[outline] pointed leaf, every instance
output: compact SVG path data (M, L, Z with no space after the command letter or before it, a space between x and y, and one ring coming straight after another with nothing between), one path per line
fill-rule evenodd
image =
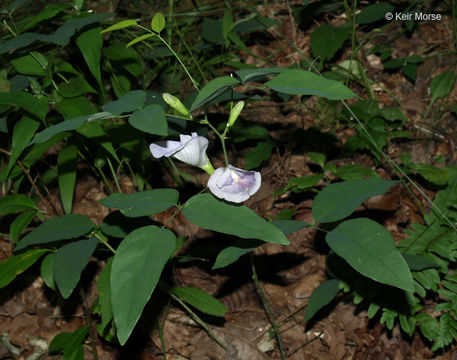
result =
M293 69L281 73L265 84L268 87L278 92L293 95L313 95L323 97L332 100L341 100L350 98L356 96L351 90L341 83L310 72L305 70L297 69Z
M32 209L36 210L38 209L35 203L31 198L26 195L22 194L18 194L16 195L7 195L1 198L0 199L0 215L6 215L19 212L26 210Z
M157 135L166 136L168 132L168 126L163 107L157 104L147 105L143 110L137 110L129 117L128 121L132 126L141 131L151 134Z
M280 229L259 216L250 209L243 205L241 206L230 205L222 201L218 200L213 196L209 194L200 194L194 196L185 203L183 213L185 217L195 224L203 228L228 234L247 239L257 239L269 242L281 244L289 244L289 242Z
M111 289L110 280L113 258L114 257L110 257L106 263L104 268L100 275L97 283L97 287L99 296L98 300L100 305L101 321L100 327L102 332L106 327L113 317L111 303Z
M127 20L120 21L120 22L113 25L103 30L101 33L106 33L106 32L118 30L126 28L132 26L137 25L137 23L136 21L131 19L127 19Z
M44 249L32 249L28 251L18 255L14 255L10 257L0 264L0 288L7 286L15 277L23 272L31 266L43 255L50 250Z
M51 243L56 241L76 238L84 235L93 229L94 225L88 217L76 214L70 214L53 218L43 223L24 237L15 248L15 252L32 245L38 245Z
M76 176L77 154L78 150L75 145L70 145L63 149L58 153L57 164L58 162L58 181L60 196L64 210L66 214L70 214L72 211L73 196L75 188L76 182Z
M90 71L94 77L97 81L100 87L102 86L101 77L100 63L101 55L101 51L103 44L103 39L101 33L101 27L93 27L86 30L76 37L76 43L81 52Z
M111 303L119 341L121 345L125 344L137 322L159 279L166 263L175 250L176 244L176 237L170 230L153 226L147 226L133 231L120 244L114 257L111 273Z
M253 69L244 69L236 71L236 74L240 77L242 81L252 81L256 78L260 76L264 76L269 75L281 73L288 70L287 68L257 68Z
M30 113L36 116L42 120L44 119L48 110L48 104L46 98L38 99L29 93L22 91L16 91L12 92L0 92L0 105L17 106L24 109Z
M413 280L410 271L406 262L397 249L392 236L383 226L369 219L363 218L348 220L342 223L326 235L326 239L327 243L332 250L346 261L356 270L363 275L381 283L396 287L408 291L414 291Z
M102 109L116 115L121 115L122 113L134 111L143 108L146 98L146 92L142 90L134 90L126 93L117 100L108 103L102 106Z
M339 290L338 283L338 279L332 279L326 281L313 290L309 299L306 309L306 313L304 321L309 321L320 309L324 307L328 304L334 299L337 294Z
M447 71L442 73L441 73L433 78L430 83L430 89L432 97L432 100L436 100L438 98L442 98L448 95L451 91L454 86L457 77L454 72Z
M318 222L332 222L340 220L351 214L354 211L367 199L373 196L381 195L398 181L390 181L374 178L368 178L366 179L352 180L329 185L317 195L313 203L312 212L314 219Z
M232 77L228 76L222 76L224 77L219 77L212 80L206 85L202 88L198 95L193 102L190 109L192 111L206 103L210 101L214 98L222 94L226 90L235 86L239 84L239 81Z
M163 29L165 26L165 19L163 14L159 12L155 14L151 21L151 29L155 32L159 34Z
M62 295L65 299L69 297L79 281L82 272L87 265L91 256L95 250L99 240L92 238L72 242L61 247L56 253L54 261L53 270L54 280Z
M147 39L151 37L156 36L155 34L145 34L136 38L129 42L126 46L129 47L137 43Z
M242 256L249 253L264 243L260 240L244 239L238 239L233 245L226 248L221 251L218 255L212 268L212 270L218 269L229 265L235 262Z
M46 256L41 263L40 272L41 276L45 284L50 288L56 291L56 287L54 279L53 270L55 255L55 253L51 253L47 255Z
M212 296L204 291L197 288L187 287L180 288L178 287L173 287L169 291L199 310L204 313L210 314L210 315L223 317L226 312L228 311L225 306Z
M179 193L174 189L155 189L148 191L140 192L129 194L123 194L119 193L113 194L101 200L100 203L104 206L111 208L119 208L122 213L126 216L131 217L147 216L155 214L165 210L177 204Z

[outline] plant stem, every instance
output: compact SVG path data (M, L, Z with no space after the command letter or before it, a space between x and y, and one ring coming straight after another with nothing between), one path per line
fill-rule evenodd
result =
M116 250L110 245L105 237L99 235L97 232L93 231L90 234L96 238L104 245L114 254L116 253Z
M106 157L106 159L110 168L113 178L119 193L122 193L122 189L121 188L112 164L111 159L110 161L109 157Z
M267 313L278 343L279 348L282 360L286 360L286 355L283 346L280 334L278 325L273 314L272 309L264 292L258 279L255 267L252 253L250 253L250 259L252 271L252 277L260 296L265 309Z

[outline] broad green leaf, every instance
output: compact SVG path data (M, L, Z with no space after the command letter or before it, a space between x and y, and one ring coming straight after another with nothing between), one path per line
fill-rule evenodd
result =
M305 316L304 321L308 321L321 309L325 306L329 304L335 297L339 291L338 280L336 279L332 279L326 281L313 290L307 304Z
M362 10L357 16L355 21L359 24L368 24L384 19L386 14L390 12L394 11L394 6L388 3L382 2L370 5L369 5L362 9Z
M222 27L222 37L225 39L227 39L228 35L231 31L234 24L233 21L233 15L232 13L228 8L227 11L225 11L223 16L221 25Z
M157 36L154 34L145 34L136 38L129 42L126 46L129 47L137 43L145 40L154 36Z
M70 136L71 134L67 132L62 132L53 136L49 139L45 141L40 143L34 144L25 156L23 157L22 162L25 166L30 168L35 162L39 160L46 151L54 145L61 140Z
M41 22L52 18L63 10L69 7L69 4L65 3L57 3L55 4L48 4L41 12L36 15L32 16L28 16L24 19L20 20L15 23L15 27L20 30L21 33L31 29Z
M84 235L93 229L94 225L88 217L77 214L70 214L53 218L43 223L24 237L18 244L14 251L18 251L32 245L37 245L46 244L61 240L73 239Z
M13 131L12 145L12 149L8 167L6 171L6 176L12 168L16 163L23 151L30 141L38 128L40 124L36 121L32 119L27 116L23 116L15 125Z
M101 33L105 33L108 32L123 29L132 26L137 25L137 23L136 21L131 19L127 19L119 22L103 30Z
M350 98L356 96L351 90L341 83L310 72L305 70L293 69L281 73L265 84L268 87L278 92L293 95L313 95L323 97L332 100L341 100Z
M38 209L35 203L31 198L26 195L22 194L18 194L16 195L7 195L1 198L0 199L0 215L6 215L32 209L36 210Z
M432 101L433 101L439 98L443 98L449 94L454 86L455 81L457 76L454 72L447 71L442 73L441 73L433 78L430 83L430 89L432 97Z
M289 241L279 229L259 216L250 209L243 205L240 206L230 205L217 199L213 196L209 194L200 194L194 196L187 201L184 206L183 213L186 218L195 224L203 228L236 236L247 239L257 239L269 242L288 245Z
M54 290L56 290L56 286L54 278L53 270L55 255L55 253L51 253L47 255L46 256L41 263L40 272L41 276L45 284L50 288Z
M110 208L119 208L122 213L126 216L131 217L149 216L165 210L177 204L179 194L177 190L173 189L155 189L147 191L134 193L130 194L123 194L119 193L113 194L99 201L104 206Z
M202 312L210 315L223 317L226 312L228 311L225 306L212 296L204 291L197 288L187 287L172 287L169 291Z
M364 177L378 177L377 173L373 169L369 168L363 168L360 164L356 163L357 164L350 164L341 166L337 168L334 172L337 176L344 180L354 180L361 179Z
M159 12L155 14L151 21L151 29L155 32L159 34L163 29L165 26L165 18L163 14Z
M143 76L144 64L140 56L137 51L133 48L127 48L125 43L120 42L116 42L110 46L103 48L103 53L106 58L110 60L111 64L116 68L124 69L126 70L135 77L139 77Z
M106 112L99 112L99 113L88 115L83 116L79 116L75 118L63 121L55 125L51 126L40 132L35 135L35 136L29 144L40 143L44 142L50 139L55 135L65 131L73 130L77 128L87 121L94 121L98 119L106 118L114 116L112 113Z
M146 97L146 92L142 90L135 90L127 93L122 96L117 100L108 103L101 107L103 110L112 113L116 115L121 115L122 113L129 112L137 110L142 109L144 105Z
M259 142L256 147L248 152L245 157L245 165L244 167L247 171L257 167L265 160L269 159L271 155L272 150L275 146L275 144L267 141L268 142Z
M327 24L323 24L314 30L311 34L311 47L313 54L323 60L327 60L332 58L338 50L342 47L344 42L348 37L350 33L351 28L350 26L336 27Z
M162 106L155 104L147 105L143 110L137 110L129 117L128 122L134 127L139 130L150 134L166 136L168 132L168 127L167 122L164 111Z
M217 44L223 43L224 39L222 29L222 20L218 20L212 19L208 17L204 17L202 22L201 33L203 39L210 43Z
M28 211L23 213L16 217L16 219L11 223L10 228L10 233L11 237L15 243L17 243L21 234L27 227L31 222L35 216L36 215L36 211Z
M236 73L240 78L243 82L249 81L253 81L253 79L263 76L281 73L288 70L287 68L256 68L254 69L244 69L236 71Z
M94 238L84 239L72 242L63 246L56 252L54 261L53 270L54 280L62 295L66 299L70 296L80 279L81 273L87 265L91 256L95 250L98 243L98 240Z
M111 273L111 303L119 341L121 345L125 344L137 322L159 279L166 263L175 250L176 244L176 237L170 230L153 226L147 226L133 231L121 242L114 257Z
M42 65L43 60L47 66L47 61L44 56L37 52L30 52L35 56L27 55L11 60L11 63L17 72L21 74L29 75L44 76L45 74L46 66Z
M17 106L23 109L36 116L42 120L44 119L48 110L48 104L46 98L37 99L29 93L22 91L16 91L12 92L8 92L0 93L0 105L13 106Z
M120 160L113 145L111 141L107 140L100 140L103 139L107 139L109 138L106 132L100 123L101 122L86 122L76 129L77 132L88 138L92 138L96 141L120 164Z
M312 162L317 164L322 168L324 168L326 157L324 154L317 152L308 152L307 154L308 156Z
M82 116L86 116L97 113L98 108L84 96L81 96L73 98L64 98L55 104L56 106L56 110L61 114L62 114L65 120L70 120Z
M416 168L417 173L421 175L424 179L436 185L443 186L447 184L449 180L448 173L444 169L438 168L428 164L419 163Z
M440 265L433 261L429 260L429 259L422 256L411 254L402 254L403 257L412 271L421 271L425 269L434 268L440 269Z
M110 280L113 258L114 257L110 257L106 263L100 275L97 283L98 295L99 295L98 299L100 307L101 318L101 322L100 327L102 334L106 327L113 317L111 303L111 291Z
M28 251L18 255L14 255L10 257L0 264L0 288L7 286L15 277L23 272L31 266L43 255L50 250L44 249L32 249Z
M215 262L211 270L213 270L225 267L235 262L242 256L249 253L264 243L263 241L250 239L238 239L233 245L226 248L221 251L216 258Z
M313 203L312 212L315 221L320 222L332 222L340 220L348 216L354 211L367 199L373 196L381 195L399 181L391 181L374 178L366 178L368 179L353 180L332 184L328 186L317 195Z
M102 87L101 74L100 67L101 51L103 44L103 39L101 33L101 27L92 27L78 35L76 38L76 43L81 52L90 71L94 77L97 81L100 87Z
M410 271L406 262L397 249L392 236L383 226L367 218L359 218L346 221L342 223L326 235L326 241L330 248L356 270L365 276L381 283L399 288L408 291L414 291L413 280Z
M286 235L293 233L307 227L311 226L311 225L303 221L295 220L276 220L271 223L277 227Z
M64 210L66 214L70 214L72 212L73 196L75 188L76 182L76 172L77 158L78 148L74 145L70 145L63 149L58 153L57 161L58 171L58 181L60 196Z
M390 107L386 107L380 110L379 109L379 114L386 119L392 121L398 120L402 120L402 122L406 122L407 118L402 111L401 111L396 107L392 106Z
M49 346L49 352L62 352L67 359L79 350L83 344L86 337L89 331L89 326L84 326L73 332L64 332L60 333L54 337Z
M62 96L70 98L80 96L87 93L97 93L83 77L79 76L71 79L67 82L63 82L58 85L59 90Z
M216 97L220 95L228 89L233 87L239 84L239 81L232 77L228 76L222 76L224 77L219 77L212 80L207 84L203 87L193 102L190 109L192 111L201 106L207 103Z

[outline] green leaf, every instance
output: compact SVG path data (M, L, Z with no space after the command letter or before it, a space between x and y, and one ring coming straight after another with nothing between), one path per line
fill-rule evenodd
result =
M310 226L311 225L303 221L293 220L276 220L271 223L277 227L286 235L293 233L302 229Z
M100 227L104 234L113 237L120 238L124 238L129 233L137 228L148 225L152 225L155 223L147 216L143 217L129 218L125 216L119 211L114 211L107 215L104 219Z
M374 178L366 178L368 179L353 180L332 184L328 186L317 195L313 203L312 212L315 221L320 222L332 222L340 220L351 214L354 211L367 199L373 196L381 195L399 181L390 181Z
M111 303L119 341L121 345L125 344L137 322L159 279L166 263L175 250L176 244L176 237L170 230L153 226L147 226L133 231L121 242L114 257L111 273Z
M72 242L61 247L56 253L54 261L53 270L54 280L64 299L66 299L70 296L80 279L81 273L87 265L91 256L95 250L98 243L98 240L94 238L84 239Z
M392 12L395 7L388 3L381 2L381 3L372 4L367 6L357 15L356 20L358 24L369 24L380 20L385 18L385 16L388 12Z
M443 98L449 94L454 86L456 79L456 74L453 72L447 71L442 73L441 73L433 78L430 83L430 89L432 97L432 102L439 98Z
M233 15L231 11L229 10L228 10L224 12L224 13L221 24L222 28L222 37L225 39L227 39L228 35L231 31L233 27L234 24L233 19Z
M97 93L83 77L79 76L71 79L67 82L63 82L58 85L59 90L62 96L70 98L80 96L87 93Z
M132 126L141 131L151 134L165 136L168 134L168 126L164 111L162 106L155 104L147 105L143 110L137 110L129 117L128 121Z
M134 193L130 194L123 194L119 193L113 194L99 201L104 206L110 208L119 208L122 213L126 216L131 217L149 216L165 210L177 204L179 194L177 190L173 189L155 189L147 191Z
M288 245L289 241L279 229L259 216L250 209L243 205L240 206L230 205L217 199L209 194L200 194L194 196L187 201L184 206L183 213L186 218L195 224L203 228L232 235L247 239L257 239L269 242Z
M317 164L322 168L323 168L325 163L326 157L324 154L317 152L308 152L307 154L310 159L312 162Z
M397 107L392 106L390 107L386 107L380 110L379 114L386 119L392 121L398 120L402 120L402 122L406 122L407 118L404 114L404 113L400 111Z
M21 33L31 29L41 22L52 18L63 10L69 7L69 4L64 3L48 4L39 14L32 16L28 16L24 19L20 20L15 23L15 27L20 30Z
M416 166L416 172L420 175L426 180L434 184L439 186L443 186L447 184L449 180L448 173L444 169L438 168L428 164L421 163Z
M332 250L346 261L357 271L363 275L376 281L408 291L414 291L413 280L410 271L406 262L397 249L392 236L383 226L369 219L363 218L359 218L346 221L342 223L326 235L326 239L327 243Z
M101 33L105 33L108 32L123 29L132 26L137 25L137 23L136 21L131 19L127 19L119 22L103 30Z
M137 51L133 48L127 48L125 43L120 42L116 42L110 46L103 48L103 53L106 58L110 60L112 64L115 68L124 69L126 70L135 77L139 77L143 76L144 64L140 56Z
M275 147L275 144L271 142L259 142L256 147L248 152L245 157L245 165L244 167L247 171L257 167L265 160L270 159L272 149Z
M43 65L46 64L47 66L47 60L44 56L37 52L31 52L33 55L27 55L11 60L11 63L17 72L21 74L29 75L44 76L46 73L46 65L44 68Z
M24 237L18 244L14 251L18 251L32 245L38 245L51 243L57 241L76 238L84 235L93 229L94 225L88 217L77 214L70 214L53 218L43 223Z
M310 72L305 70L295 69L293 70L288 70L281 73L265 84L268 87L278 92L293 95L313 95L323 97L332 100L341 100L350 98L356 96L351 90L341 83Z
M113 260L113 257L110 257L106 263L98 279L97 286L99 297L98 299L99 301L101 316L101 321L100 328L102 333L113 317L111 303L111 292L110 279Z
M10 233L11 237L15 243L17 243L21 234L27 227L31 222L35 216L36 215L36 211L28 211L23 213L16 217L16 219L11 223L10 228Z
M101 107L103 110L112 113L116 115L120 115L123 113L138 110L143 108L146 98L146 92L142 90L135 90L127 93L122 96L117 100L108 103Z
M327 24L323 24L314 30L311 34L311 48L314 55L324 60L331 59L335 54L342 46L345 41L348 37L351 29L352 28L348 26L338 27L334 27Z
M434 268L440 269L440 265L422 256L411 254L402 254L403 257L412 271L421 271L425 269Z
M157 36L154 34L145 34L136 38L129 42L126 46L129 47L137 43L145 40L154 36Z
M56 290L56 285L54 279L53 269L55 256L55 253L51 253L47 255L46 256L41 263L40 272L41 276L45 284L50 288L54 290Z
M239 84L239 81L232 77L228 76L222 76L224 77L219 77L212 80L202 88L197 96L191 105L190 112L201 106L209 102L216 97L220 95L228 89L233 87Z
M361 179L364 177L378 177L377 173L373 169L369 168L363 168L360 164L356 163L357 164L350 164L341 166L337 168L334 172L337 176L344 180L354 180Z
M76 43L81 52L90 71L98 83L101 88L102 86L100 66L101 51L103 44L103 39L101 33L101 27L97 26L98 27L92 27L78 35L76 38Z
M40 132L35 135L35 136L29 144L40 143L44 142L50 139L55 135L65 131L73 130L77 128L87 121L93 121L104 118L112 117L113 114L106 112L99 112L101 113L91 114L92 115L79 116L75 118L63 121L55 125L51 126Z
M14 255L10 257L0 264L0 288L7 286L15 277L23 272L31 266L44 254L50 250L44 249L32 249L28 251L18 255Z
M238 239L233 245L226 248L221 251L218 255L212 268L213 270L225 267L235 262L242 256L249 253L264 243L260 240L246 239Z
M197 288L187 287L180 288L178 287L172 287L169 291L197 309L202 312L210 315L223 317L226 312L228 311L225 306L212 296L204 291Z
M16 123L13 130L12 147L11 154L7 170L6 171L6 175L8 175L10 171L16 163L17 158L18 159L38 128L40 124L36 121L27 116L24 116Z
M0 93L0 105L13 106L17 106L23 109L36 116L42 120L44 119L48 110L48 104L46 98L37 99L29 93L22 91L16 91L12 92L8 92Z
M253 79L264 76L269 75L281 73L288 70L287 68L257 68L253 69L244 69L236 71L236 73L240 78L243 82L250 81L254 81Z
M78 148L74 145L70 145L63 149L58 153L57 163L58 167L58 181L60 196L64 210L66 214L70 214L72 211L73 196L75 188L76 182L76 172L77 158Z
M310 320L319 310L328 304L334 299L337 294L339 290L338 283L338 279L332 279L326 281L313 290L308 302L306 309L306 314L304 320L305 322Z
M7 195L1 198L0 199L0 215L6 215L19 212L26 210L32 209L36 210L38 209L35 203L31 198L26 195L22 194L18 194L16 195Z
M151 21L151 29L158 34L164 29L165 25L165 19L163 14L159 12L155 14Z
M70 332L64 332L60 333L54 337L49 346L48 352L62 352L67 359L68 359L81 348L87 335L89 331L89 326L83 326L72 333Z

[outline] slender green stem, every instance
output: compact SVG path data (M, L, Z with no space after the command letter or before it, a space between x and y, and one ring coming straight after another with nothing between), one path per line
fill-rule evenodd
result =
M91 231L91 235L95 237L97 239L104 245L113 253L114 253L115 255L116 251L108 242L107 238L106 238L95 231Z
M207 120L207 118L205 114L205 119L199 122L206 125L211 128L221 141L223 151L226 164L227 167L229 163L228 161L228 157L225 142L226 136L228 129L228 127L227 126L222 134Z
M258 279L252 253L250 253L250 257L252 272L253 273L252 277L256 286L259 292L261 299L269 318L274 332L277 340L282 360L286 360L286 355L283 346L279 330L279 327L276 321L271 307L261 285Z
M191 58L195 65L201 76L204 81L207 81L207 79L203 71L200 66L199 62L195 59L194 54L194 53L190 48L187 43L184 37L177 27L176 31L177 33L181 38L186 49L191 57Z
M110 168L112 175L113 178L119 193L122 193L122 190L120 186L119 182L117 178L116 171L115 173L111 160L107 156L106 159Z

